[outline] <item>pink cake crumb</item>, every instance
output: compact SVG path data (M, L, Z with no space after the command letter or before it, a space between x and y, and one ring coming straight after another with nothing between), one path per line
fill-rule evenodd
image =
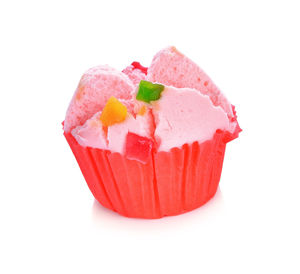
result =
M126 74L118 71L106 65L104 66L99 66L89 69L82 77L68 108L64 124L64 130L68 132L75 127L84 123L88 119L92 117L96 112L101 111L110 97L113 96L119 99L125 100L132 99L132 94L135 88L133 84Z

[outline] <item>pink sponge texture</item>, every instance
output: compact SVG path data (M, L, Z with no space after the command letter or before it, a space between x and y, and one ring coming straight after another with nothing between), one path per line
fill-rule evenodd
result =
M137 85L139 84L141 80L145 80L146 78L147 70L148 69L142 66L137 62L133 62L133 63L125 68L122 72L126 74L135 85Z
M226 98L203 70L191 60L178 51L175 47L169 47L162 50L155 55L151 65L148 69L147 79L152 82L156 82L179 88L193 88L199 90L201 93L209 96L215 106L221 106L231 119L234 116L231 105Z
M83 124L86 120L90 118L97 112L103 109L108 99L112 96L120 99L127 100L131 99L135 88L132 82L127 75L112 68L106 65L104 66L99 66L89 69L82 77L80 81L66 113L66 118L64 124L64 130L68 132L75 127Z

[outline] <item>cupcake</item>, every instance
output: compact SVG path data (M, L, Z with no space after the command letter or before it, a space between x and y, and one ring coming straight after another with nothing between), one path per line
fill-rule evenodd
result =
M63 125L64 133L88 185L95 198L101 205L127 217L144 218L159 218L183 213L199 207L213 197L216 192L220 179L226 144L237 137L241 130L238 124L235 109L208 76L196 64L173 47L169 47L156 54L148 69L135 62L120 72L108 66L100 66L89 69L82 77L68 108Z

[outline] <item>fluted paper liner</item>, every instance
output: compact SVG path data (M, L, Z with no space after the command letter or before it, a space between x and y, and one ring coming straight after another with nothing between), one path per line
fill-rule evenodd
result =
M174 148L167 152L153 152L150 160L145 164L139 162L135 160L130 160L121 154L95 148L86 147L80 146L70 132L64 134L74 154L87 183L96 200L105 207L115 211L122 215L129 217L144 218L160 218L164 216L177 215L195 209L207 202L216 192L220 179L225 150L226 143L236 138L241 130L238 125L234 134L218 130L215 134L213 138L200 144L197 141L190 145L186 144L179 148Z

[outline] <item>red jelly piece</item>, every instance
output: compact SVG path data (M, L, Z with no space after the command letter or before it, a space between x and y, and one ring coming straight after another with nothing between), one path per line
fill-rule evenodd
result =
M147 72L148 68L143 66L138 62L135 61L134 63L133 61L131 65L135 68L133 69L138 69L142 71L143 73L147 75Z
M140 136L134 133L128 132L126 139L125 155L128 159L132 160L136 160L141 162L143 163L147 163L150 157L153 145L153 141L150 139L146 137Z

